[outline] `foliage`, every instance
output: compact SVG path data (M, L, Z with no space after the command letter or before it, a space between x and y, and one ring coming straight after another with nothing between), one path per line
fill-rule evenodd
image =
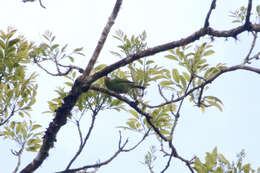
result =
M245 157L245 153L243 149L237 156L237 161L235 162L230 163L225 157L224 155L217 152L217 148L213 148L215 149L212 152L212 153L207 152L206 155L205 159L205 163L202 163L199 158L196 158L194 162L194 169L199 173L254 173L257 171L253 169L252 169L250 164L249 163L245 164L244 165L243 160ZM260 168L258 168L257 172L260 172Z
M0 36L0 86L1 90L0 97L0 125L4 124L12 117L17 113L20 117L24 117L24 115L30 116L29 112L31 109L32 105L36 102L35 97L36 96L37 84L35 83L36 73L26 74L26 66L30 61L30 57L29 55L33 48L33 45L27 41L21 36L15 37L16 30L9 28L7 33L0 31L1 35Z
M38 124L31 121L31 117L30 112L32 108L36 101L37 83L35 82L36 76L37 76L35 72L29 73L27 71L28 66L31 60L30 54L33 52L34 45L26 40L23 36L16 36L16 29L8 28L7 32L6 32L0 30L0 100L0 135L4 139L8 139L15 142L19 147L17 151L11 150L14 155L18 157L19 161L24 150L31 152L36 152L41 146L42 138L41 140L42 133L37 130L42 126ZM14 172L16 172L20 164L18 160L17 166Z
M230 12L230 17L234 18L235 19L231 22L234 23L242 23L244 22L246 18L247 8L245 6L241 6L243 7L240 7L240 9L233 11L235 12ZM256 8L255 14L254 14L256 22L259 23L260 17L260 5L257 5Z
M184 67L185 71L184 69L181 73L178 69L172 69L171 71L167 70L167 72L164 78L166 78L159 83L163 86L161 87L167 88L171 90L176 91L177 95L180 96L184 94L187 88L188 83L191 82L193 88L203 85L204 82L216 76L221 70L226 68L226 66L220 63L215 66L210 66L207 62L207 57L215 53L212 49L212 45L205 42L200 45L201 46L196 46L194 51L188 51L192 46L185 46L179 47L173 50L169 50L169 54L164 57L171 60L177 62L179 66ZM204 90L196 90L190 94L190 100L197 105L204 111L206 107L214 106L215 107L222 111L222 104L221 100L214 96L207 96L201 97L202 92L204 92L208 89L207 85Z
M4 128L5 130L1 132L1 134L4 138L5 139L9 139L14 141L19 144L19 145L22 149L24 148L27 150L25 151L36 152L40 148L42 140L41 138L42 132L39 132L38 129L39 127L40 129L41 125L35 123L30 120L29 121L29 122L24 121L20 122L16 121L13 121L7 124Z

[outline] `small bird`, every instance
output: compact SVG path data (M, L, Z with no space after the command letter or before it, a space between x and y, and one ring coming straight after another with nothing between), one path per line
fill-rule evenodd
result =
M136 85L135 83L130 81L126 79L114 78L116 79L111 79L107 76L105 76L105 84L108 89L113 91L117 93L128 93L131 89L136 88L145 89L145 87Z

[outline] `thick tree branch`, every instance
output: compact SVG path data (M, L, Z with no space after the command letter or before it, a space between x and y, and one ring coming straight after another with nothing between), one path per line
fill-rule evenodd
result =
M202 28L189 36L185 38L175 41L174 41L147 49L126 57L119 61L97 72L91 76L88 77L88 79L81 80L82 82L82 87L84 88L88 88L89 84L93 83L95 81L100 78L117 69L144 57L151 56L153 55L167 50L186 45L195 41L199 39L204 36L208 35L216 37L222 37L226 38L228 37L232 37L236 38L237 36L245 31L251 31L260 32L260 24L254 24L256 25L251 24L252 28L249 30L243 25L237 27L229 30L220 31L212 29L211 27L207 28Z
M66 124L67 120L67 117L74 106L78 98L81 94L83 92L82 89L82 83L78 80L77 79L68 95L64 99L63 105L57 109L55 118L53 120L49 125L47 129L43 138L43 143L37 155L32 162L27 165L21 172L22 173L31 173L35 171L43 162L48 156L49 152L49 150L53 147L54 143L56 140L56 136L61 127ZM102 35L97 47L95 50L93 55L90 61L88 66L85 71L83 76L83 79L87 77L93 67L106 39L108 33L116 17L120 7L122 0L117 0L110 18L109 19L108 23L102 33ZM85 86L85 90L87 91L91 83L90 83Z

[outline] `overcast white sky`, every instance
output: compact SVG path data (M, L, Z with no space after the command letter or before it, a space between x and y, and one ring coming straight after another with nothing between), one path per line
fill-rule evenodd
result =
M252 163L254 167L260 166L260 134L260 115L259 103L260 94L259 90L260 76L250 72L240 71L225 75L216 80L212 85L209 93L218 96L224 103L224 111L220 112L215 109L210 109L204 113L192 106L188 105L184 107L176 132L175 145L180 155L188 159L195 155L202 158L206 152L212 151L215 146L230 160L235 160L235 155L246 148L247 157L246 161ZM0 13L0 29L5 31L8 26L15 27L29 39L40 42L41 36L48 29L56 35L58 43L64 44L69 43L70 48L83 47L87 56L77 61L82 67L86 65L116 0L41 0L48 9L42 9L38 3L23 3L18 0L6 0L1 2ZM194 32L202 26L211 1L207 0L198 0L194 1L186 0L124 0L116 22L112 29L99 60L109 64L118 60L108 52L115 49L117 43L111 36L119 28L129 35L141 33L145 29L148 35L148 46L153 46L182 38ZM94 163L98 160L102 161L113 154L116 149L118 140L118 129L113 128L124 122L129 116L125 113L117 113L110 111L99 117L94 133L87 147L87 151L74 166L81 166ZM48 158L36 172L43 173L63 170L76 149L77 136L69 123L59 132L55 147L51 150ZM250 47L249 42L251 38L247 32L238 37L241 41L218 39L213 44L216 51L215 55L208 58L211 63L225 62L231 65L241 63ZM131 172L149 172L139 161L143 161L144 153L148 150L149 144L155 142L152 138L133 153L123 153L109 165L101 168L99 173L116 172L133 173ZM48 76L41 72L39 78L38 100L32 115L46 127L53 117L40 113L47 110L47 101L55 97L54 88L63 84L54 78ZM213 12L210 24L218 29L226 29L236 26L230 24L232 19L228 16L230 11L234 11L241 6L247 4L247 0L217 0L217 9ZM16 160L11 154L9 146L13 146L10 142L1 140L0 155L1 171L6 172L11 172L16 164ZM188 172L187 168L181 162L174 160L168 172L174 171L179 172ZM34 158L34 154L25 154L23 158L22 167ZM155 171L159 172L166 164L166 160L157 161ZM130 143L134 143L135 134L128 134L124 132L125 138L130 136ZM155 59L160 60L166 53L155 55ZM255 5L260 3L260 0L254 0ZM168 68L174 68L168 63ZM260 67L259 63L255 65Z

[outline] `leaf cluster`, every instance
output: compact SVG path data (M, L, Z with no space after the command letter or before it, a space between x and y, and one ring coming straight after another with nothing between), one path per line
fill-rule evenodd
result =
M245 164L244 165L243 160L245 156L245 152L242 150L237 156L237 161L235 162L230 163L225 157L224 155L217 152L217 148L214 148L213 152L212 150L212 153L207 152L206 155L205 159L205 163L201 162L199 158L196 158L194 162L194 169L195 169L197 173L254 173L257 171L253 169L249 163ZM257 172L260 172L260 168L258 168Z
M221 70L226 68L225 64L220 63L215 66L210 66L207 62L207 57L215 53L212 49L212 45L209 44L205 42L200 45L195 47L195 51L190 51L191 46L184 46L171 50L169 50L169 54L164 57L177 63L181 68L182 66L184 70L175 69L169 70L165 73L164 80L161 81L160 84L162 87L172 90L176 92L178 96L184 95L187 89L188 83L190 83L193 88L200 86L203 86L203 88L204 89L194 91L190 95L190 100L200 107L204 111L206 107L214 106L215 107L222 111L222 104L221 100L214 96L202 96L203 92L205 92L208 88L206 85L204 88L204 82L211 79L217 75Z
M33 71L30 75L26 74L26 66L30 61L30 57L29 55L33 48L33 45L27 41L21 36L15 37L16 30L9 28L8 29L7 33L0 31L0 89L0 124L2 125L10 118L17 113L22 117L24 117L24 114L30 116L29 111L31 110L31 106L36 102L35 98L37 89L37 85L35 81L37 75Z
M25 147L26 151L35 152L40 148L42 141L41 137L43 133L38 131L41 126L41 125L35 123L30 120L29 121L29 122L24 121L20 122L16 121L12 121L5 126L3 132L2 130L0 134L5 138L3 139L10 139L14 141L19 144L19 145L22 150L23 150Z

